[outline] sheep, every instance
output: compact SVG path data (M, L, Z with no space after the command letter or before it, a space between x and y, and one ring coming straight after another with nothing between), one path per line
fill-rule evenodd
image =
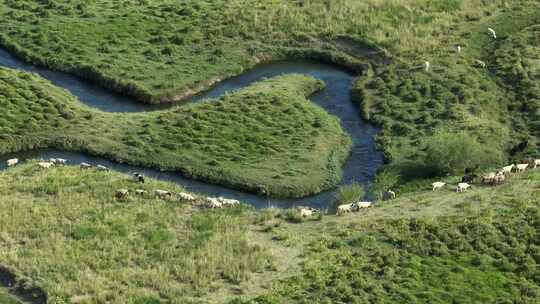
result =
M372 207L373 203L371 202L367 202L363 201L365 202L360 201L362 202L357 202L356 204L356 208L359 209L369 208Z
M505 166L500 170L504 173L502 174L507 174L511 173L514 167L514 164L510 164L512 165Z
M355 210L357 207L356 203L349 203L351 204L346 204L340 205L338 206L337 211L338 214L342 214L350 212Z
M134 174L133 172L133 177L134 181L142 183L145 183L145 179L144 175L141 174L137 172L135 172Z
M534 162L533 169L535 169L539 167L540 167L540 159L535 159Z
M223 208L223 205L218 199L209 197L207 198L206 199L206 205L207 207L212 209Z
M493 181L497 175L496 173L492 172L490 172L482 177L482 183L488 184L492 184L493 182Z
M299 207L297 208L299 212L302 217L309 217L313 216L314 213L318 210L310 207Z
M81 163L80 164L80 169L83 170L89 169L92 168L92 165L85 162Z
M528 163L525 163L521 164L516 164L517 173L518 172L522 172L526 170L529 165Z
M196 197L191 194L182 192L178 194L178 196L181 200L185 201L192 202L196 200Z
M166 198L170 198L172 195L172 193L168 191L164 190L156 189L158 190L154 190L154 194L158 197L163 199Z
M118 189L116 192L115 196L117 199L121 199L126 198L129 194L129 190L127 189Z
M218 200L222 205L224 207L233 207L238 205L241 203L238 200L222 198L223 197L219 197Z
M458 55L461 53L462 49L463 48L459 45L456 45L456 51Z
M54 163L50 162L38 162L38 166L42 169L48 169L52 167L53 165L54 167Z
M476 61L474 61L477 66L484 69L487 68L487 64L483 61L476 59L474 60Z
M98 171L109 171L109 168L106 167L102 165L97 165L96 168Z
M503 184L505 180L505 176L504 173L500 172L498 172L492 181L492 184L493 186Z
M67 160L62 158L56 158L54 164L57 165L65 165L67 164Z
M468 188L473 187L470 184L466 183L459 183L457 187L456 188L456 192L463 192L467 190Z
M147 193L147 191L142 189L136 189L135 192L136 195L143 196Z
M424 68L426 72L429 72L430 68L430 63L429 61L425 61L424 64Z
M432 183L432 191L434 191L442 189L446 184L447 183L441 182L436 182Z
M494 38L492 39L497 39L497 36L495 30L489 27L488 26L488 30L489 34Z
M390 189L387 190L387 191L383 193L383 200L388 200L395 199L396 197L396 193Z
M15 158L14 159L10 159L6 161L6 163L8 167L12 167L18 164L19 163L19 159Z

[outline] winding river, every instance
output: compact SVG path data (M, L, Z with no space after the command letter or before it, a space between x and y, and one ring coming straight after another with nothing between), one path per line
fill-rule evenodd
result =
M261 65L238 76L219 83L206 92L194 97L187 102L195 102L202 99L218 97L222 94L242 88L262 79L289 73L302 73L322 80L327 84L325 89L311 96L310 100L323 108L329 113L340 118L342 126L353 139L353 150L343 169L343 185L355 181L365 185L374 178L377 168L383 164L382 154L377 151L373 137L378 130L361 120L358 109L351 100L350 89L355 76L338 67L306 61L287 61ZM189 191L206 195L233 198L252 205L256 208L264 208L268 207L287 208L301 205L325 209L336 192L330 191L299 199L283 199L269 198L185 178L176 173L143 168L116 163L103 159L82 154L45 149L0 156L0 169L5 169L5 160L10 158L29 159L58 157L68 159L72 165L84 162L104 165L118 171L127 173L136 171L141 172L148 176L181 184ZM150 111L178 105L147 105L109 91L99 86L65 73L57 72L27 64L0 48L0 66L37 73L58 86L66 89L79 98L80 101L91 107L108 112L137 112Z

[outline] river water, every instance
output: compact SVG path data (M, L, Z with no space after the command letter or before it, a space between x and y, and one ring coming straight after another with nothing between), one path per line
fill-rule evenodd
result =
M382 154L376 150L374 139L377 129L361 120L358 107L351 101L351 91L354 75L336 66L306 61L286 61L260 65L240 75L221 82L207 91L192 98L186 102L195 102L202 99L219 97L224 94L247 86L256 81L284 74L295 73L305 74L324 81L326 85L325 89L312 95L309 99L340 119L343 128L352 137L353 143L351 154L343 168L343 185L355 182L366 184L373 180L377 169L383 164ZM181 184L189 191L211 196L220 196L236 199L252 205L256 208L276 207L287 208L301 205L324 209L332 202L336 191L329 191L299 199L285 199L269 198L185 178L176 173L143 168L115 163L105 159L90 156L80 153L65 152L51 149L37 150L0 156L0 169L5 169L5 160L10 158L29 159L66 158L72 164L83 162L101 164L121 172L141 172L148 176ZM27 64L0 48L0 66L37 73L58 86L68 90L86 105L107 112L143 112L183 105L149 105L138 102L128 97L113 93L97 85L62 72L57 72Z

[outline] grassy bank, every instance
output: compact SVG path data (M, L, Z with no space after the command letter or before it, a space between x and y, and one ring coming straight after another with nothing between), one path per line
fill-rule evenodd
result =
M176 193L183 190L178 186L150 179L143 185L135 184L128 176L112 172L82 171L75 167L59 167L41 171L35 163L27 163L0 173L0 266L5 267L27 288L37 288L47 294L48 303L286 303L466 303L493 303L497 302L534 303L540 296L538 276L540 205L540 170L514 175L500 187L476 187L464 193L457 193L449 187L438 192L421 187L394 200L378 204L372 209L343 216L327 215L318 218L289 221L290 211L271 210L255 211L243 207L209 211L175 199L166 202L149 195L142 197L132 196L120 201L113 198L117 188L167 189Z
M394 57L416 59L439 50L446 33L463 20L477 21L506 8L506 1L439 1L426 5L424 0L382 2L377 0L303 1L298 3L282 0L262 3L254 0L228 1L221 0L187 1L127 1L121 2L106 0L94 2L80 1L69 2L54 0L43 2L1 0L0 25L5 29L1 36L1 43L28 61L73 73L96 80L114 90L133 95L143 101L156 102L179 99L199 90L220 79L235 75L261 61L291 56L320 57L347 65L355 64L355 58L373 57L375 48ZM524 4L530 1L517 1Z
M361 104L364 117L382 128L377 140L389 159L397 165L422 158L422 139L440 128L457 131L465 131L477 137L479 141L496 150L509 151L520 142L529 141L529 146L521 155L511 155L516 158L538 154L538 102L539 98L537 65L538 53L537 25L540 21L538 2L516 1L501 10L476 18L469 18L453 25L452 30L446 30L439 49L430 53L420 53L416 61L404 60L388 65L376 65L355 84L355 97ZM492 39L487 30L488 26L496 29L498 39ZM430 69L426 72L423 66L424 61L430 61ZM484 62L487 66L483 68L478 61ZM459 44L461 52L456 51Z
M341 178L339 170L350 150L350 140L341 128L338 119L329 115L321 108L311 103L305 97L324 87L323 83L312 78L298 75L291 75L275 78L258 83L217 100L211 100L163 111L129 114L116 114L100 112L81 105L73 96L37 76L5 69L0 69L1 103L7 114L0 118L0 153L13 152L36 148L52 147L62 149L85 152L121 162L176 171L190 177L255 192L265 189L272 196L301 196L319 192L334 186Z

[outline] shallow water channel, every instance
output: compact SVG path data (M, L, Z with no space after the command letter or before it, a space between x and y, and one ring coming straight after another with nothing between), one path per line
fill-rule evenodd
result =
M192 98L187 102L195 102L202 99L218 97L223 94L242 88L262 79L290 73L302 73L322 80L327 84L325 89L313 95L309 99L323 108L329 113L340 118L342 126L353 139L353 148L350 156L343 168L343 185L354 181L365 184L374 178L377 168L383 164L382 154L377 151L373 137L378 130L361 120L357 106L351 101L350 91L354 76L339 67L307 61L286 61L261 65L238 76L221 82L207 91ZM121 172L141 172L148 176L181 184L189 191L206 195L233 198L252 205L257 208L274 207L286 208L301 205L325 209L336 192L330 191L299 199L276 199L243 192L185 178L174 172L167 172L115 163L102 158L93 157L80 153L65 152L51 149L45 149L0 156L0 169L5 169L5 160L15 157L22 160L29 159L66 158L72 164L83 162L101 164ZM128 97L113 93L97 85L62 72L57 72L27 64L0 48L0 66L37 73L58 86L66 89L79 98L80 101L91 107L108 112L138 112L151 111L179 105L160 105L156 106L140 103Z

